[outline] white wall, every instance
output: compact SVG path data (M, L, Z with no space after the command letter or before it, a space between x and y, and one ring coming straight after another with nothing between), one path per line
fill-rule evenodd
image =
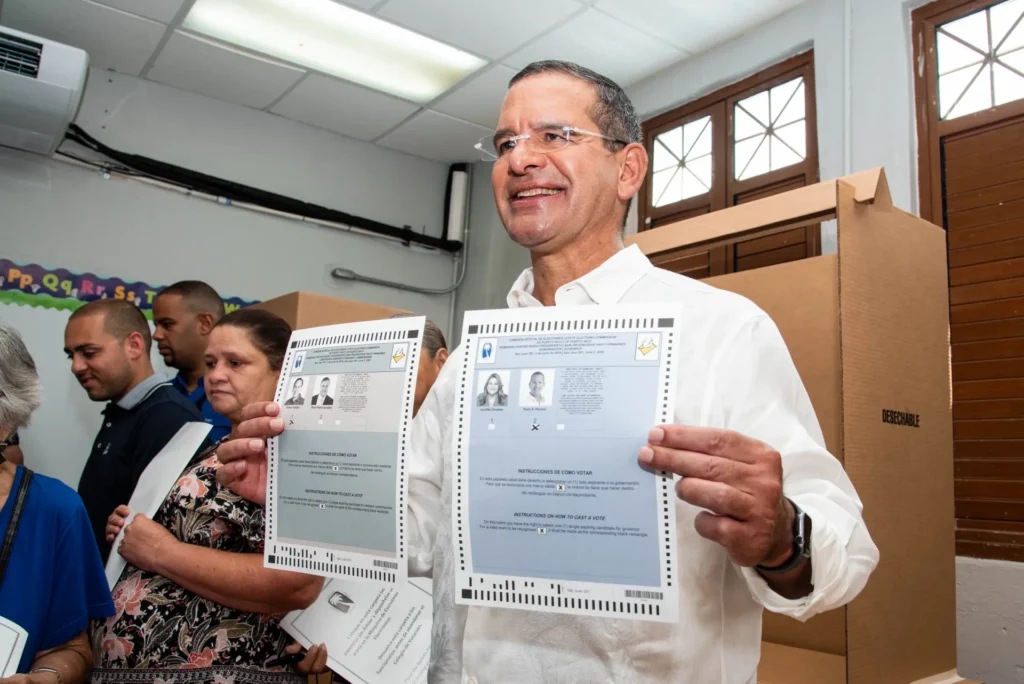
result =
M401 246L393 242L222 205L129 180L103 178L99 172L0 147L0 255L17 262L29 262L162 285L189 277L208 281L223 294L261 300L298 289L416 310L447 328L452 297L422 295L348 281L336 282L327 275L334 266L344 266L365 274L433 288L447 287L452 281L452 258L446 254ZM78 122L88 133L113 147L394 225L408 225L436 236L442 232L447 165L409 156L263 113L121 75L92 70ZM90 402L72 377L62 351L65 312L0 305L0 319L19 328L28 341L44 380L48 400L23 438L33 468L75 485L98 425L101 406Z
M957 562L957 578L958 614L957 627L959 668L961 673L989 684L1019 684L1024 681L1024 575L1022 564L960 557Z
M473 163L470 220L471 232L469 240L467 273L456 298L456 333L452 336L457 340L461 337L462 315L467 311L507 307L506 296L512 284L522 271L530 266L529 251L515 244L509 238L496 211L491 179L492 164L488 162Z

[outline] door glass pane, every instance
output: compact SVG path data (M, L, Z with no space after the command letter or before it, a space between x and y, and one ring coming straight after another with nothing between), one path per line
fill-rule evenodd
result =
M710 117L703 117L705 118L686 124L683 128L684 149L686 150L687 159L695 159L711 154L712 150L711 122Z
M798 122L776 129L775 134L778 138L789 146L798 155L801 160L806 157L806 142L807 138L805 121L798 121Z
M753 137L762 136L767 128L760 123L749 114L742 107L736 107L734 111L734 140L741 141Z
M799 163L803 158L797 154L776 136L772 136L770 140L770 165L773 170Z
M778 85L737 102L734 108L734 175L737 180L743 180L801 162L806 158L806 128L805 87L802 76ZM768 120L761 124L760 117L765 114L769 115Z
M1005 40L1009 32L1019 27L1018 20L1024 12L1024 0L1009 0L989 8L992 34L992 42L998 51L999 47Z
M652 203L654 207L662 206L677 201L681 198L681 186L679 178L679 167L675 167L667 170L657 172L653 175L652 192Z
M987 55L990 50L987 16L987 11L980 11L953 21L942 26L940 29L961 40L968 45Z
M777 128L794 122L803 120L805 117L805 87L801 78L793 95L780 114L773 122L774 127Z
M699 183L700 191L695 194L688 194L684 188L684 197L687 198L699 195L709 191L712 184L712 157L707 155L688 164L686 169Z
M977 76L964 92L959 101L953 107L948 117L951 119L984 110L993 106L992 97L992 71L991 66L987 65L982 67Z
M682 186L682 199L686 199L699 196L708 192L708 188L701 182L689 167L683 169L681 174Z
M985 110L998 105L1024 99L1024 7L1024 0L1006 0L993 6L939 26L936 33L936 48L939 74L938 85L940 119L951 119Z
M963 98L968 87L981 78L982 66L958 70L943 76L939 77L939 105L941 118L950 118L951 111Z
M1001 55L1024 47L1024 21L1020 21L1011 30L1010 34L1003 39L1001 43L997 43L997 53Z
M963 43L940 30L937 34L938 71L940 76L971 65L979 65L985 59L985 53Z
M995 104L998 105L1024 98L1024 77L1008 69L1002 65L997 63L993 66L994 72L995 100Z
M651 206L661 207L709 192L712 179L712 123L709 115L657 135L654 140L653 179L651 190Z
M653 147L653 157L652 168L655 173L664 170L673 168L678 165L680 160L677 156L672 154L664 143L656 137Z

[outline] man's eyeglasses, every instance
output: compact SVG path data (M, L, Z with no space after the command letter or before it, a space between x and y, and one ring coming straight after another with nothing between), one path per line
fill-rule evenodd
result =
M532 128L526 134L500 134L482 138L475 146L484 161L495 161L507 157L517 146L522 145L535 152L546 154L562 149L572 143L578 142L581 137L592 136L623 145L629 145L628 141L609 137L599 133L571 126L541 126Z

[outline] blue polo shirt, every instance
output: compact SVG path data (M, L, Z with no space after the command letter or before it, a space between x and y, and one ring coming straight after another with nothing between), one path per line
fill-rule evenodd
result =
M199 409L206 423L212 426L208 437L211 443L215 443L230 433L231 427L230 421L222 415L216 412L206 397L203 377L199 378L197 387L193 392L188 391L187 384L180 372L173 380L173 385L191 402Z
M17 671L23 674L30 669L37 653L63 644L89 627L90 621L106 618L114 614L114 607L99 552L94 542L90 521L81 500L74 491L59 481L36 473L27 494L20 525L0 594L0 614L26 630L29 636ZM25 470L18 466L10 495L0 511L0 530L6 531L14 505L15 496Z

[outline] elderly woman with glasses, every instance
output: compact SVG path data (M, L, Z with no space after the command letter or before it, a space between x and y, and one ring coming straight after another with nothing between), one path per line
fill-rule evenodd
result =
M14 676L0 680L0 684L77 684L85 681L94 661L87 633L91 619L107 618L115 612L97 547L94 542L88 517L79 496L65 484L4 460L3 453L16 430L25 426L41 400L41 387L35 364L19 335L12 329L0 324L0 540L4 547L0 554L0 617L27 633ZM1 664L9 653L0 648Z

